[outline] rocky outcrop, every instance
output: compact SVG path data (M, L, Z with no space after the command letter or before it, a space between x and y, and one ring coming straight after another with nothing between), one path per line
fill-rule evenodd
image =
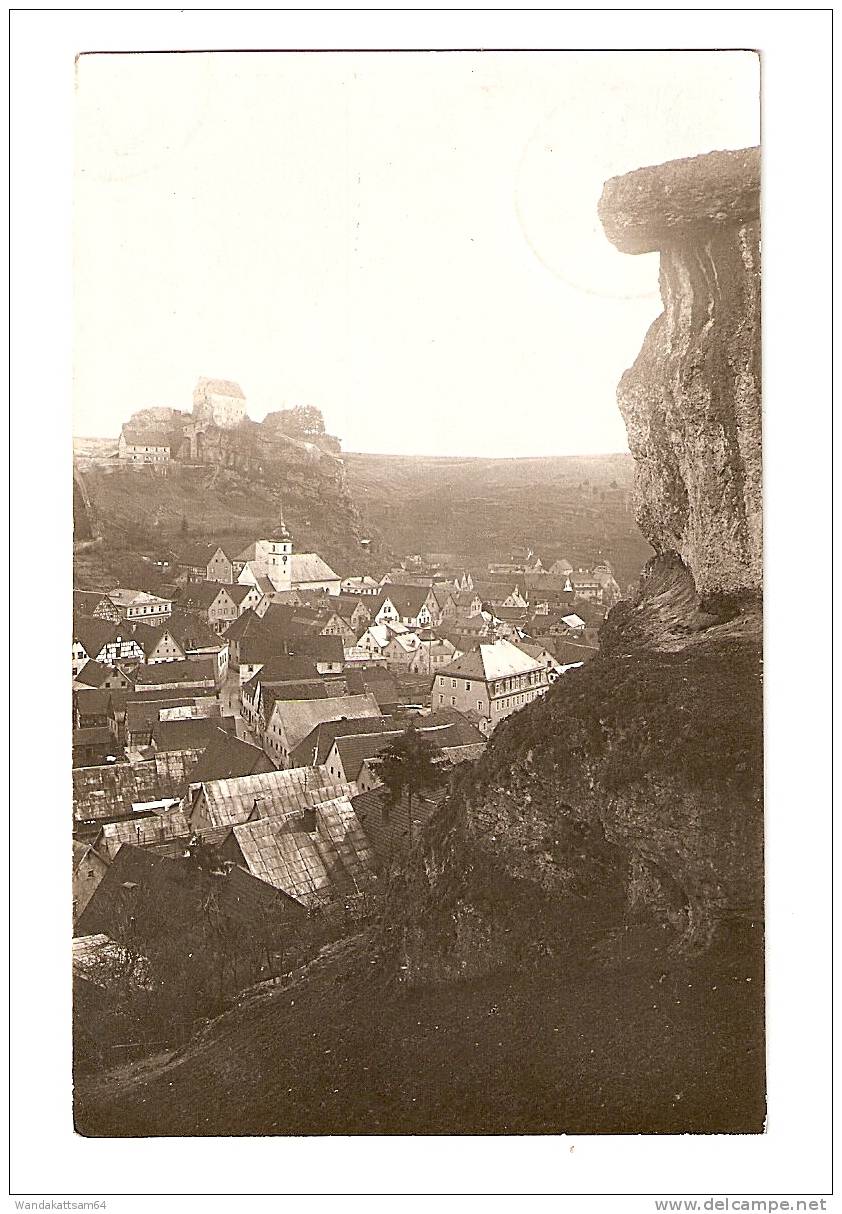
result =
M611 239L630 252L660 249L664 312L649 330L639 358L620 383L619 398L637 467L638 518L658 555L649 563L633 598L614 607L601 633L601 654L584 668L566 673L544 698L502 722L474 772L462 771L415 867L394 888L384 931L398 975L419 982L474 975L538 951L580 953L596 940L643 922L660 927L679 952L703 950L738 922L762 923L763 826L762 817L761 500L757 151L715 154L644 170L606 184L599 211Z
M617 394L636 464L637 522L657 553L676 552L691 571L702 600L737 601L760 592L762 585L759 149L715 153L640 170L607 182L598 209L607 235L619 249L629 253L660 251L660 288L665 310L650 328L636 363L622 378Z

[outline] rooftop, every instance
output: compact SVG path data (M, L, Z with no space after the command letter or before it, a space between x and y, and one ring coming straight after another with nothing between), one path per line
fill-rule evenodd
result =
M326 800L316 807L316 830L312 833L305 830L299 815L292 820L274 818L236 826L233 833L250 873L287 894L308 908L316 909L334 898L361 892L373 880L375 865L374 852L347 796Z
M439 675L475 678L490 681L516 676L541 669L540 663L517 646L508 640L500 640L490 644L481 644L439 671Z
M205 810L210 826L217 827L245 822L252 815L262 818L284 816L315 804L323 800L346 793L349 786L332 778L324 766L287 769L205 782L201 784Z

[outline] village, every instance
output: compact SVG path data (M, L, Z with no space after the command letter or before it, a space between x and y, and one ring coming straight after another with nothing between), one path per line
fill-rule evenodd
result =
M480 756L499 725L598 653L598 627L622 594L609 562L599 553L589 569L558 559L544 566L538 553L515 539L494 563L442 553L407 554L388 568L337 574L317 552L298 552L280 506L273 522L244 549L187 536L154 584L74 590L72 651L74 967L83 1022L76 1045L89 1065L105 1065L182 1034L254 983L273 980L324 942L368 922L386 886L458 773ZM198 428L235 428L245 415L242 392L228 381L200 380L194 405ZM114 457L142 466L173 458L173 439L125 426ZM213 957L214 981L203 970L167 1010L149 1011L149 988L184 980L184 958ZM165 937L168 950L156 980L154 957Z

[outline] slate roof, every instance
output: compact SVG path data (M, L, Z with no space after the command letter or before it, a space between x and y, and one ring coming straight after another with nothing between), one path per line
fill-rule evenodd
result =
M348 797L339 797L320 803L316 809L317 830L312 834L306 831L298 814L294 819L273 818L236 826L233 833L249 871L256 877L281 890L306 907L315 909L336 898L360 892L370 884L375 876L375 858L373 850Z
M348 793L350 785L332 778L324 766L252 774L223 780L204 782L201 786L205 812L211 828L242 823L253 813L257 801L257 814L261 817L277 817L297 811L331 797ZM357 792L355 783L350 791Z

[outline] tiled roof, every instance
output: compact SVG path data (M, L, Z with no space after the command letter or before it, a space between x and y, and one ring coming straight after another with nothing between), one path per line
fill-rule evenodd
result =
M312 729L291 754L291 759L297 764L306 764L319 765L323 764L336 738L341 736L348 737L381 732L391 724L386 717L382 715L348 719L335 719L321 722Z
M196 704L195 697L161 698L145 697L126 701L126 730L131 733L138 732L148 727L159 720L159 712L164 709Z
M75 677L76 682L85 684L92 688L101 688L106 679L113 674L112 668L91 658Z
M338 576L317 553L293 553L290 559L290 578L294 587L296 583L333 580L338 581Z
M484 741L480 743L475 743L444 748L443 753L444 757L453 763L459 763L467 761L473 761L481 757L485 750L487 743Z
M223 916L259 931L277 919L301 914L299 908L279 891L253 877L243 869L234 867L219 873L208 873L193 862L157 854L153 847L139 847L124 843L75 925L78 933L118 931L134 891L154 896L171 924L190 927L196 920L211 894Z
M465 714L454 708L442 707L422 718L423 728L447 724L454 728L456 735L456 745L464 745L479 743L485 744L485 739L476 726ZM450 744L449 742L442 742L442 746Z
M375 856L371 845L357 818L350 800L345 796L320 803L316 809L316 831L310 834L297 814L294 819L273 818L236 826L233 833L248 868L252 875L283 891L308 908L317 908L336 898L362 892L375 878Z
M206 610L212 605L223 591L230 595L234 587L222 583L205 581L190 584L184 587L178 598L179 605Z
M190 827L184 814L179 808L169 812L104 824L97 838L96 847L110 859L114 858L123 844L142 846L152 843L158 843L179 838L190 838Z
M154 760L131 765L120 763L101 766L74 769L72 774L74 819L78 821L115 819L132 813L132 804L160 799L161 794L159 780Z
M481 644L439 671L439 675L482 679L486 681L516 676L537 669L539 664L530 656L510 641L501 640L491 644Z
M197 658L181 661L157 663L150 666L140 666L135 673L134 678L137 686L149 685L156 686L167 684L192 684L215 679L215 664L211 658Z
M97 715L107 715L109 710L111 693L109 689L89 687L91 688L80 688L73 693L73 703L80 716L85 717Z
M349 670L345 672L347 690L349 694L356 695L368 692L372 693L382 709L384 705L395 705L399 702L400 694L398 682L392 673L384 669L373 668L365 670Z
M202 790L205 810L210 826L217 827L245 822L254 811L257 802L257 814L261 817L277 817L297 811L331 797L345 794L349 789L344 783L334 780L324 766L252 774L244 776L202 783Z
M227 779L274 770L272 762L262 749L229 733L223 729L217 728L210 738L191 776L191 783L202 783Z
M290 753L305 736L320 722L350 717L380 716L380 710L375 698L370 693L359 696L329 697L311 701L276 701L274 715L280 724Z
M73 629L73 638L80 643L89 657L95 657L100 653L104 646L115 641L118 636L126 637L126 631L125 627L103 619L92 617L78 617L74 620Z
M152 725L152 745L158 751L184 750L191 749L202 750L207 746L219 729L218 720L206 718L190 718L192 719L158 720Z
M116 588L108 593L107 597L116 607L124 607L159 604L170 601L143 590L127 588Z
M225 590L233 600L238 607L251 591L257 590L260 594L259 588L250 585L236 583L232 585L225 585Z
M154 446L170 448L172 441L172 434L165 431L158 431L150 429L136 429L124 424L122 428L122 436L128 445L145 447Z
M373 846L380 865L388 867L409 848L409 829L408 800L405 794L396 805L390 805L388 793L382 786L352 797L352 802L359 821ZM434 813L445 794L444 790L431 794L415 794L412 798L412 840L417 842L424 825Z

